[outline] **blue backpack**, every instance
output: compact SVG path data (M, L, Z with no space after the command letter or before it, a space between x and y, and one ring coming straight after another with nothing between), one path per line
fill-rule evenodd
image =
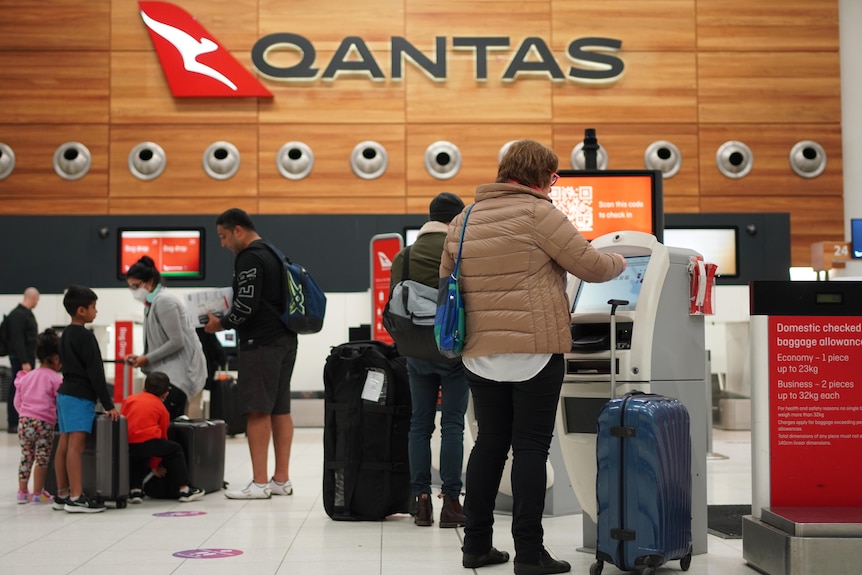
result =
M288 329L299 334L309 334L321 331L324 320L326 305L326 295L311 275L303 266L293 263L275 246L268 242L263 242L284 265L286 283L288 288L284 290L285 303L279 317Z

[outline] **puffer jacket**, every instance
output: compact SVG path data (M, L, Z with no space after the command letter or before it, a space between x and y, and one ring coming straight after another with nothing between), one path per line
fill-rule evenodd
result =
M460 271L460 285L466 311L466 339L463 357L477 357L505 353L565 353L571 351L570 311L565 285L567 271L587 282L603 282L618 276L623 266L616 256L600 252L591 246L564 214L556 208L545 193L519 184L494 183L480 186L475 195L476 204L470 213L466 229ZM457 257L465 210L450 223L440 265L440 277L451 275Z

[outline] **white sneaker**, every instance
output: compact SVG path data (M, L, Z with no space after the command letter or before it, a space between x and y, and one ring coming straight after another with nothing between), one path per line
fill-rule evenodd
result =
M283 483L278 482L272 478L268 485L272 495L278 496L289 495L293 495L293 489L291 481L289 480Z
M272 494L269 484L259 485L251 481L243 490L226 490L224 494L226 498L233 499L269 499Z

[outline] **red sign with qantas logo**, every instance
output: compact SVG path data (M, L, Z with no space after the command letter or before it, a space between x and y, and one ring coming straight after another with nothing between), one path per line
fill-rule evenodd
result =
M272 97L271 93L239 62L188 12L170 3L142 1L138 3L143 21L147 27L172 93L176 97Z

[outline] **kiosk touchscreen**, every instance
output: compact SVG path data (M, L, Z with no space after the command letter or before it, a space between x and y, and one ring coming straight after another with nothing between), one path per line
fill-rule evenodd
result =
M579 503L584 511L584 545L591 548L595 543L596 495L596 422L599 410L609 400L611 368L615 371L617 396L636 390L661 394L680 399L688 408L692 423L692 532L694 553L706 552L706 423L706 411L708 407L704 317L689 315L690 279L689 268L690 258L699 254L693 250L663 246L653 235L633 230L602 235L591 243L601 251L622 254L628 265L620 276L604 283L587 283L570 275L568 292L572 306L572 352L566 355L566 368L557 417L557 428L564 462ZM629 304L617 306L614 363L612 368L610 346L610 299L627 300Z

